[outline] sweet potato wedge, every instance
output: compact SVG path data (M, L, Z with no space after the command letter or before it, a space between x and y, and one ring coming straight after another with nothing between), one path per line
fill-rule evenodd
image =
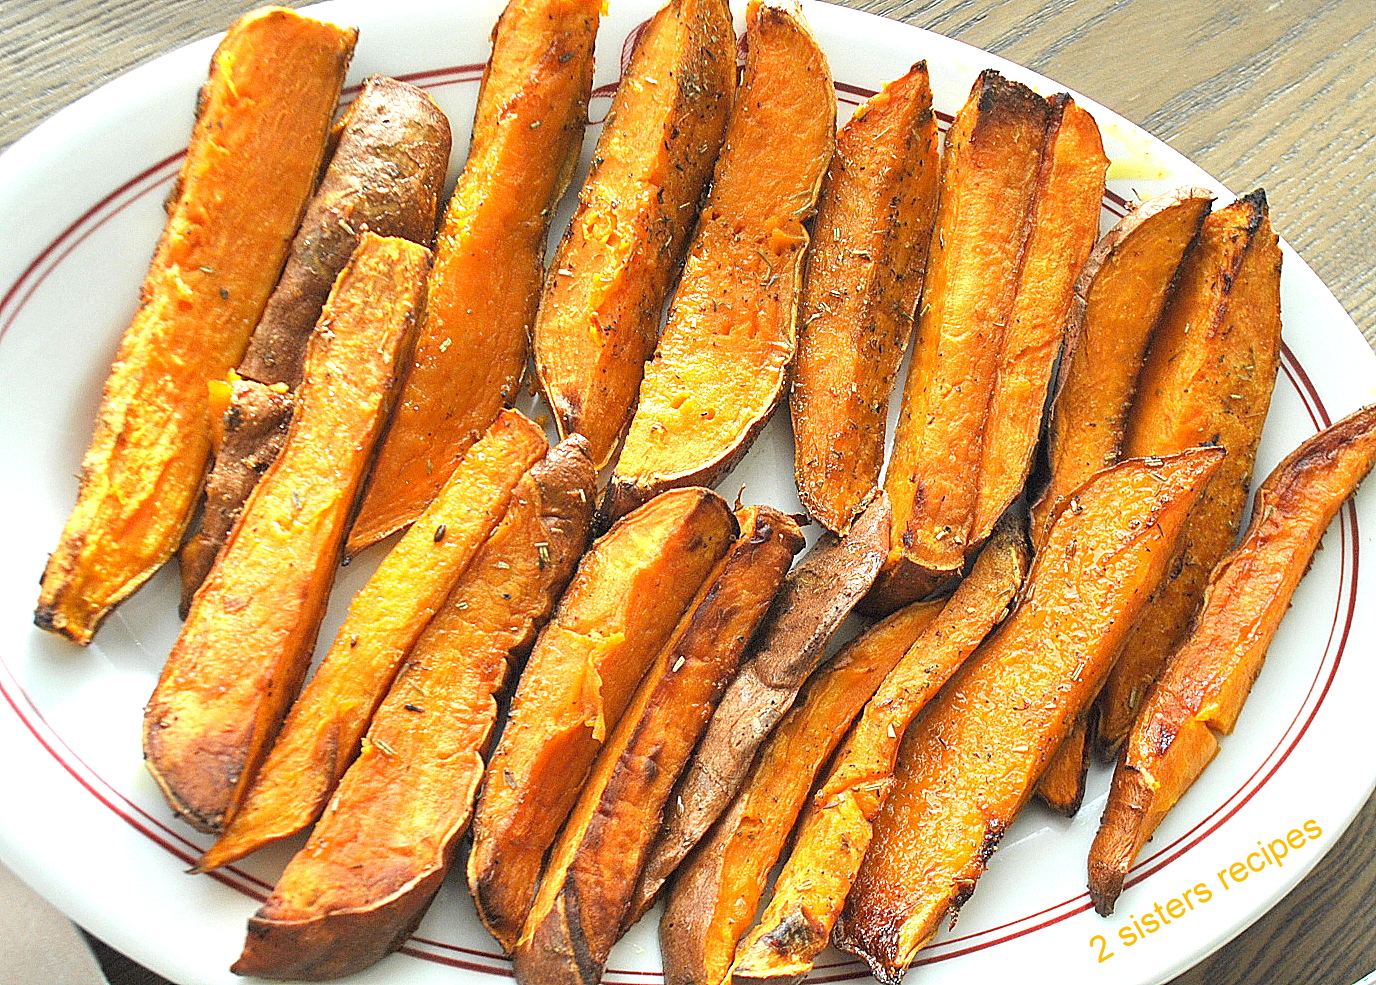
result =
M468 882L485 925L508 952L515 946L535 894L544 857L563 824L598 753L630 704L639 682L738 533L736 522L726 502L708 489L693 488L666 493L621 520L594 544L533 650L516 691L509 720L489 764L474 821L474 844L468 862Z
M720 700L690 765L680 779L640 878L631 912L638 916L646 910L663 883L724 810L744 782L757 749L794 702L800 688L822 660L827 642L869 587L888 552L887 535L891 521L886 497L880 492L862 512L844 539L826 533L790 575L753 643L748 658Z
M727 0L671 0L653 17L638 38L631 61L618 86L576 212L553 260L534 329L533 346L538 379L562 434L577 432L589 437L599 469L609 461L632 415L646 360L654 353L661 311L681 262L689 231L724 137L736 81L736 44Z
M311 347L290 431L282 452L260 482L192 606L145 711L143 744L147 765L175 811L201 830L219 830L248 785L307 669L337 567L344 530L372 450L382 428L422 303L429 251L407 241L366 236L336 284Z
M980 553L970 573L890 673L884 679L845 742L803 816L790 853L778 877L769 906L740 948L731 971L735 979L794 979L808 973L827 944L872 837L872 822L891 788L899 745L910 723L1009 610L1026 574L1029 552L1020 523L1005 523Z
M253 488L281 450L292 418L293 398L285 386L270 386L233 376L228 381L211 381L210 407L213 427L214 466L207 477L205 512L200 528L182 547L179 556L182 587L180 614L185 618L196 590L209 572Z
M351 555L416 520L437 494L470 446L516 395L527 361L527 340L539 300L547 229L554 207L570 179L581 146L591 85L593 50L603 0L534 0L508 3L494 30L492 53L479 94L478 118L484 133L474 145L445 212L427 295L427 313L411 368L346 547Z
M1129 416L1123 452L1130 456L1168 454L1196 444L1215 444L1227 450L1227 457L1188 521L1175 568L1140 615L1107 681L1098 703L1097 740L1107 759L1123 741L1144 695L1187 632L1199 607L1210 572L1233 546L1242 521L1254 461L1280 361L1280 249L1268 220L1265 194L1259 190L1209 216L1177 276L1177 284L1152 341Z
M894 602L919 597L963 566L976 506L984 425L993 395L1007 327L1012 319L1029 235L1050 114L1048 103L1024 86L989 70L982 72L947 135L941 174L939 207L911 363L884 485L894 509L894 528L883 590Z
M365 230L377 235L401 237L428 247L433 244L439 197L447 169L451 139L448 120L423 91L403 82L374 75L368 79L340 122L330 163L294 237L285 268L249 341L238 372L247 379L294 389L300 383L307 344L332 284ZM183 616L257 478L277 453L264 427L238 427L235 441L214 451L201 527L180 550ZM253 404L237 403L241 421L254 419L262 413L261 398Z
M1098 474L1079 490L1054 525L1029 577L1028 588L1015 612L963 667L908 731L899 759L896 784L875 823L874 837L836 931L839 945L864 957L879 980L895 984L918 951L971 894L1004 830L1031 795L1035 782L1075 719L1094 696L1134 617L1163 573L1190 508L1224 456L1220 449L1195 449L1167 459L1131 459Z
M1150 337L1163 310L1175 272L1207 215L1214 195L1204 189L1184 187L1166 193L1143 204L1114 226L1094 248L1076 283L1067 335L1073 340L1061 371L1050 419L1047 442L1049 479L1032 511L1031 534L1034 547L1041 547L1053 516L1061 509L1069 495L1094 473L1119 460L1128 414Z
M757 626L773 600L803 539L794 519L768 507L748 507L736 513L742 533L703 584L701 592L646 675L632 703L599 756L544 869L540 889L513 954L516 980L529 985L555 985L564 982L598 985L609 951L622 933L642 863L655 836L666 801Z
M200 860L202 870L217 867L309 826L321 814L341 776L358 753L359 743L404 658L508 509L513 493L523 474L548 451L543 431L518 411L505 409L466 454L418 524L399 541L350 604L347 615L321 665L291 709L280 734L221 838Z
M1026 485L1038 439L1055 363L1062 347L1073 302L1075 284L1098 238L1099 220L1108 163L1096 121L1065 93L1050 97L1050 119L1036 184L1032 221L1019 274L1018 290L999 355L993 392L982 437L976 502L968 544L980 544Z
M305 848L293 858L268 899L253 918L235 973L274 978L330 979L360 971L395 949L419 920L442 881L469 820L483 771L483 756L498 712L494 698L506 677L509 659L524 653L572 572L589 536L595 480L584 439L575 435L554 449L519 480L506 513L417 642L370 725L360 756L349 768Z
M1099 914L1111 914L1133 861L1160 822L1218 752L1218 736L1231 733L1290 600L1334 514L1376 462L1376 404L1352 414L1303 443L1277 466L1257 491L1250 524L1241 544L1212 571L1202 608L1190 634L1151 691L1131 731L1113 779L1103 818L1089 855L1089 889Z
M746 10L746 64L712 182L654 358L645 370L636 408L609 489L610 516L620 515L664 489L694 484L711 485L743 455L778 404L795 347L803 261L809 238L804 223L810 216L835 143L836 99L826 57L798 14L753 0Z
M770 872L781 853L816 778L853 722L882 680L942 609L945 599L911 604L869 628L817 671L802 690L797 701L768 740L731 805L675 874L659 929L667 985L719 985L726 980L738 942L754 918Z
M812 516L833 532L843 533L879 484L889 400L910 335L935 217L939 155L926 61L920 62L861 106L838 134L836 149L821 189L803 286L797 352L790 388L790 405L795 443L795 472L800 498Z
M83 459L77 503L45 568L35 624L85 646L106 614L157 570L176 551L199 494L210 445L207 383L225 378L237 363L277 279L290 242L315 183L356 32L314 20L280 7L265 7L245 15L232 26L213 57L208 80L200 94L196 123L162 234L141 291L139 308L125 333L103 391L92 441Z

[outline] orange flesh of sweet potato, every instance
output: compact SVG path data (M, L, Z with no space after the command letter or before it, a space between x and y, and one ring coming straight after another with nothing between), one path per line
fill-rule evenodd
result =
M356 33L271 6L247 14L233 25L217 50L198 102L197 119L164 229L141 290L140 307L126 331L104 387L94 435L83 460L79 497L45 570L34 623L85 646L106 614L157 570L175 552L199 494L210 443L207 403L207 382L224 379L237 362L279 274L291 238L314 185Z
M281 733L221 839L201 859L201 869L215 868L307 827L320 815L337 783L358 752L360 741L405 656L505 513L521 476L548 451L542 430L519 412L504 410L482 438L472 446L422 520L399 541L350 604L347 615L321 665L291 709Z
M1186 515L1225 453L1218 449L1197 449L1166 459L1133 459L1098 474L1080 489L1056 522L1034 564L1023 600L1015 612L963 667L908 731L899 759L894 788L876 820L874 836L837 929L837 943L865 958L880 981L895 983L923 945L972 892L1004 830L1031 795L1036 779L1098 688L1131 623L1168 563Z
M718 985L727 979L738 941L750 926L766 889L768 874L781 854L814 781L862 708L887 674L942 610L945 600L915 603L892 614L851 642L811 678L758 757L742 790L675 876L660 926L667 985Z
M294 237L284 270L247 345L238 373L252 380L294 388L300 384L306 347L330 288L365 229L381 236L395 236L428 246L433 244L439 196L446 173L451 141L448 120L424 92L404 82L377 76L368 79L338 125L339 134L328 167ZM215 449L201 528L180 551L184 613L192 594L206 574L252 486L278 449L257 429L241 430L229 450Z
M634 409L645 361L654 353L661 309L681 260L701 196L722 143L736 80L736 41L726 0L674 0L661 8L638 39L631 64L619 84L573 218L551 266L532 339L539 383L553 410L561 434L583 433L592 443L594 461L600 468L609 461Z
M894 509L894 531L887 570L917 569L911 577L922 582L920 571L950 576L963 564L975 511L983 429L994 390L1000 353L1015 304L1050 111L1046 102L1026 87L989 70L982 73L946 137L938 211L911 364L885 482Z
M372 450L389 410L391 385L404 361L421 302L429 251L412 243L368 236L340 276L313 342L287 443L251 497L211 573L197 594L145 712L144 751L149 768L175 810L201 830L218 830L241 797L306 671L337 566L343 533Z
M631 912L638 918L647 908L663 883L724 810L745 781L757 749L790 708L804 682L823 659L826 644L873 581L888 552L887 538L891 522L886 496L881 491L857 518L846 538L826 533L790 574L751 647L748 658L721 698L691 763L680 779L640 878Z
M756 627L765 614L804 539L793 518L767 507L749 507L737 513L742 535L708 576L698 597L647 674L633 702L599 756L544 871L540 889L513 954L517 982L545 985L569 982L597 985L609 952L622 933L641 864L655 836L664 805Z
M1136 719L1115 773L1101 825L1089 855L1089 889L1099 913L1110 914L1131 864L1162 819L1209 763L1218 749L1217 734L1230 734L1291 598L1333 516L1376 462L1376 405L1363 408L1305 442L1280 463L1257 491L1250 524L1239 546L1214 569L1192 633L1172 657Z
M995 387L984 426L976 504L969 543L980 544L1025 486L1041 429L1042 415L1072 304L1076 280L1097 240L1107 163L1098 126L1091 115L1064 93L1051 98L1051 121L1037 181L1032 219L1016 297L999 356Z
M800 498L811 515L832 531L844 532L878 484L883 456L888 403L911 332L935 215L938 170L937 131L926 64L922 61L863 105L842 129L821 191L802 293L797 354L789 393L795 443L795 472Z
M1023 531L1008 523L996 532L945 606L885 678L854 727L806 811L766 912L741 946L731 973L738 979L793 979L810 971L818 954L826 947L871 839L873 820L893 783L894 763L906 727L1007 613L1025 577L1029 554Z
M533 901L545 852L552 845L597 754L627 708L643 674L666 643L704 581L737 534L736 522L726 502L707 489L692 488L666 493L619 521L585 556L553 619L541 634L523 672L505 729L489 764L474 823L475 842L469 858L468 878L481 918L505 950L513 949Z
M435 266L428 287L427 312L412 365L347 544L350 556L417 519L437 494L470 445L516 395L527 360L527 338L538 304L548 223L576 163L584 130L601 0L538 0L508 5L494 31L493 51L479 96L479 117L487 119L492 132L475 144L448 205L437 241Z
M1053 516L1071 493L1096 472L1118 461L1130 407L1151 334L1166 302L1174 273L1209 211L1213 193L1197 188L1180 188L1146 202L1118 223L1096 246L1076 283L1067 355L1063 360L1048 432L1049 483L1032 509L1031 534L1034 548L1041 547Z
M805 24L790 12L754 1L747 10L747 60L712 183L654 359L646 367L637 406L610 485L611 514L619 515L663 489L692 484L711 485L744 454L777 405L795 348L802 265L809 238L803 223L810 215L834 146L836 98L826 58Z
M291 861L267 902L249 922L249 934L234 972L276 978L340 977L367 967L396 947L421 917L445 875L469 818L483 771L483 755L497 716L495 697L506 676L510 657L525 650L576 566L590 528L595 479L584 439L575 435L552 451L520 479L505 515L416 644L372 722L360 756L349 769L307 844Z
M1089 714L1072 722L1070 731L1037 782L1036 796L1051 809L1067 817L1075 816L1083 800L1089 762Z
M378 76L368 78L338 124L339 134L327 168L294 237L285 267L247 346L238 372L261 383L284 383L293 389L300 383L305 347L333 281L366 229L380 236L403 238L428 247L433 244L440 195L447 170L451 141L449 121L425 92L405 82Z
M293 398L284 387L273 387L235 377L230 382L213 381L211 386L220 392L210 394L215 464L207 478L205 512L200 529L184 544L179 554L182 584L181 616L185 619L194 594L210 570L254 486L280 452L291 421Z
M1168 454L1196 444L1218 444L1228 455L1187 524L1175 572L1139 616L1099 700L1098 741L1103 751L1115 750L1127 734L1142 698L1186 633L1200 605L1209 573L1233 546L1243 516L1255 456L1280 361L1280 249L1268 220L1264 193L1257 192L1209 216L1195 246L1183 264L1173 296L1152 341L1129 418L1123 453L1131 456Z

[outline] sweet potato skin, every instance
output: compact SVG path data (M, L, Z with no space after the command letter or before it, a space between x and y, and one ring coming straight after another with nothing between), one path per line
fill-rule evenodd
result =
M1150 336L1165 305L1174 273L1208 213L1213 194L1201 188L1183 187L1144 203L1114 226L1094 248L1077 281L1068 330L1069 350L1062 364L1048 430L1048 482L1032 509L1031 534L1034 547L1042 545L1053 518L1071 493L1096 472L1118 460L1130 408Z
M938 211L912 358L885 483L894 508L894 531L885 581L915 585L905 596L913 599L961 567L969 543L978 490L971 480L980 470L983 427L995 386L999 357L1016 298L1049 117L1048 104L1029 89L989 69L981 74L946 137Z
M631 910L638 917L647 909L662 884L723 811L744 782L757 749L794 702L807 677L823 660L826 643L870 586L888 551L887 534L891 523L887 498L880 492L857 518L845 539L826 533L787 578L754 642L747 659L718 704L691 763L681 777L665 814L661 831L647 859Z
M194 598L188 616L145 711L143 743L147 765L175 810L200 830L218 830L242 796L306 671L337 566L344 528L382 425L421 305L429 251L407 241L366 236L341 276L321 318L326 330L315 336L290 433L282 452L257 487L205 584Z
M838 135L836 149L820 192L802 292L797 351L789 392L795 447L795 475L801 500L812 517L834 532L843 533L877 486L881 471L889 399L910 337L934 222L939 165L936 124L926 63L921 61L858 109Z
M474 844L468 862L468 880L481 918L505 950L514 948L532 902L545 852L554 841L597 754L626 709L645 670L665 644L704 581L737 534L736 522L726 502L708 489L692 488L668 492L619 521L585 556L556 613L537 641L518 685L507 724L489 764L474 821Z
M594 461L601 467L608 463L631 417L646 361L654 352L661 310L679 266L703 191L723 141L736 81L736 45L727 0L674 0L660 9L638 38L631 62L618 86L573 217L551 265L534 330L533 347L538 379L562 434L583 433L592 443Z
M543 431L517 410L504 410L462 460L419 524L399 541L353 600L335 639L316 672L289 713L278 738L221 838L201 859L201 869L215 868L307 827L322 813L337 783L354 758L372 715L387 691L403 659L500 520L522 475L548 451Z
M1026 574L1030 554L1019 522L1007 522L995 533L950 599L886 677L847 738L804 815L766 911L741 947L731 971L735 979L792 979L808 973L828 941L872 837L874 818L891 788L898 749L908 725L1008 612Z
M294 237L285 267L254 331L238 370L243 376L266 384L284 383L293 389L300 383L303 353L331 285L365 229L381 236L403 238L430 248L434 241L439 202L451 148L449 121L425 92L409 84L381 76L367 78L337 126L339 133L330 161Z
M502 520L416 644L372 722L359 759L350 767L306 847L291 861L268 900L251 920L244 951L233 970L238 974L303 979L335 978L364 969L394 949L418 922L443 879L469 819L483 770L482 756L497 716L495 697L505 678L510 657L524 653L574 568L589 535L595 480L584 438L573 435L523 475Z
M839 945L864 957L879 980L895 984L918 951L969 895L1007 825L1031 795L1036 779L1100 684L1135 614L1164 570L1189 509L1224 454L1220 449L1196 449L1168 459L1130 460L1094 476L1060 516L1036 560L1021 604L991 639L984 644L908 731L896 775L899 780L876 821L874 837L836 933Z
M639 400L612 478L608 498L610 516L620 515L664 489L693 484L713 485L746 451L781 399L787 370L795 352L798 305L808 233L803 223L809 218L834 147L836 99L827 59L799 15L754 0L747 9L746 66L711 185L658 346L641 382Z
M1130 733L1114 775L1101 824L1089 854L1089 890L1099 914L1111 914L1133 861L1164 817L1218 752L1218 734L1230 734L1291 598L1333 516L1376 462L1376 404L1357 411L1306 441L1278 465L1257 491L1250 524L1240 544L1213 570L1196 624L1150 693Z
M226 408L218 417L219 438L215 441L215 462L207 479L205 512L200 528L182 547L179 555L182 590L180 614L185 619L196 590L209 572L254 486L280 452L290 424L293 405L292 396L282 387L272 387L249 380L235 379L214 384L225 391ZM212 394L212 414L216 400Z
M140 306L124 336L103 391L93 439L83 459L77 503L46 566L34 621L39 626L85 646L106 614L157 570L177 549L199 492L210 446L206 388L209 381L223 379L236 364L276 280L289 243L314 184L356 32L306 18L285 8L267 7L246 15L233 25L216 52L198 103L197 119L164 229L140 293Z
M748 507L737 512L742 534L703 584L703 590L647 674L633 702L598 759L546 867L539 892L513 955L516 980L537 985L571 982L597 985L613 944L623 932L641 864L655 836L666 801L759 621L763 618L804 538L793 519L769 507Z
M427 317L418 338L416 354L346 547L350 556L420 517L469 447L516 395L527 362L527 340L539 300L548 223L576 163L585 125L601 0L539 0L508 4L493 33L493 50L479 95L478 119L485 122L448 204L436 244L436 259L427 294Z
M659 929L667 985L718 985L727 979L738 940L746 933L766 890L768 874L781 854L815 780L852 723L885 676L944 607L944 600L913 603L873 626L850 643L810 678L795 704L766 743L739 794L674 875Z
M1233 545L1243 518L1255 457L1279 365L1281 334L1280 291L1281 252L1269 222L1264 193L1258 191L1210 215L1177 277L1177 285L1154 336L1130 412L1123 452L1129 456L1168 454L1196 444L1217 444L1229 453L1188 522L1174 570L1138 618L1099 700L1097 742L1107 759L1126 735L1142 698L1186 633L1201 603L1208 575Z

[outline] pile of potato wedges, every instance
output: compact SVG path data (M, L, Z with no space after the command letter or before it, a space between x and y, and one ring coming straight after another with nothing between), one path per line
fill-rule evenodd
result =
M510 0L494 28L465 164L444 201L452 122L415 86L373 77L334 120L357 32L269 6L236 21L215 54L166 226L103 394L76 505L44 572L35 623L78 644L174 553L182 565L184 623L145 711L144 759L174 812L215 837L201 872L309 831L249 928L236 973L283 979L332 979L366 968L404 943L453 867L464 869L477 913L527 985L597 984L616 941L659 900L666 981L678 985L800 978L830 943L865 958L879 980L893 983L970 895L1008 825L1034 794L1060 812L1078 811L1091 754L1118 763L1087 873L1096 908L1109 914L1142 845L1232 730L1277 625L1330 519L1376 461L1376 407L1365 408L1305 442L1261 484L1244 531L1251 474L1279 363L1281 255L1262 190L1215 208L1211 192L1184 187L1143 203L1100 236L1107 159L1094 117L1065 93L1045 96L987 69L942 135L924 61L881 89L837 133L836 94L825 53L793 6L749 0L738 39L728 0L670 0L639 29L566 229L550 229L583 147L603 0ZM802 514L713 492L787 403ZM317 639L339 565L370 548L381 558L311 675ZM557 440L513 405L529 375L548 407ZM843 622L862 612L865 628L838 648ZM885 427L906 356L896 432ZM825 528L804 553L804 526Z

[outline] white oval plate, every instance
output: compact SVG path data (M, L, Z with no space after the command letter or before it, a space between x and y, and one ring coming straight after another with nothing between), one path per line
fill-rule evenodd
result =
M230 984L246 921L295 846L280 846L210 877L183 873L209 841L173 819L141 764L140 712L177 631L174 577L165 571L119 609L85 651L31 627L36 580L71 505L100 387L162 225L161 203L177 170L214 40L209 38L143 66L62 111L0 157L0 224L9 239L0 261L0 451L9 477L0 489L10 546L0 576L0 858L74 919L158 973L186 985ZM915 979L930 983L1011 980L1042 964L1071 982L1164 982L1234 936L1294 886L1336 839L1376 784L1376 763L1348 752L1363 746L1376 670L1368 659L1376 632L1376 580L1358 577L1359 559L1376 549L1376 488L1368 487L1339 515L1279 634L1236 733L1150 843L1112 920L1093 915L1084 890L1084 861L1107 789L1107 771L1095 769L1081 815L1068 821L1033 805L1015 822L956 927L921 954ZM1258 462L1260 475L1317 428L1376 398L1376 359L1340 306L1299 258L1287 249L1282 288L1287 350ZM384 5L343 0L316 8L319 15L362 28L349 84L378 71L425 86L453 120L459 166L498 1L402 0ZM920 57L929 60L937 109L950 120L978 71L991 65L1047 94L1063 87L997 57L914 28L838 7L808 2L805 12L831 58L842 114ZM404 985L506 978L509 967L479 925L461 880L453 879L405 948L352 981ZM1113 164L1103 219L1109 225L1126 201L1185 183L1224 188L1175 152L1113 113L1082 99L1099 120ZM747 484L750 499L796 509L787 421L781 417L722 488ZM608 983L662 981L653 919L646 919L612 952ZM653 11L654 0L615 0L602 28L597 85L608 86L618 77L624 38ZM369 565L355 565L343 576L321 641L327 642ZM813 980L867 979L858 963L828 951ZM1288 837L1304 842L1279 859L1260 848ZM609 88L593 101L594 121L606 111ZM1227 875L1231 864L1244 867L1246 880Z

